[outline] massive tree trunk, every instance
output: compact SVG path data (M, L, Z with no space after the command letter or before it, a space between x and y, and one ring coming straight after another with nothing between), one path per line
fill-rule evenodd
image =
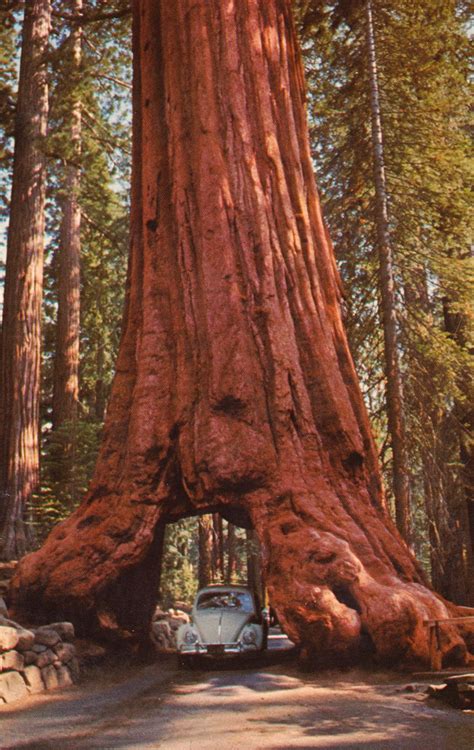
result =
M80 73L82 46L82 27L75 24L70 39L70 74L68 84L71 88L70 102L71 106L69 129L70 133L70 147L66 157L63 184L63 213L60 231L60 241L58 263L58 314L53 389L53 427L57 428L66 422L73 423L77 418L79 390L80 289L81 209L79 201L80 179L81 129ZM82 10L83 4L82 0L72 0L71 7L73 17L78 17ZM71 444L63 446L65 450L70 450Z
M163 522L197 511L247 513L261 542L262 564L270 600L288 634L317 659L358 658L369 643L377 658L392 662L428 660L428 643L423 618L446 616L451 608L424 585L419 569L385 511L376 454L341 320L339 283L315 188L304 109L304 81L287 0L142 0L134 4L134 140L132 242L124 329L101 451L90 490L79 510L53 531L43 548L22 560L10 591L14 611L42 617L72 617L80 631L125 638L146 637L156 595L153 583ZM442 647L447 659L464 659L465 644L453 628L447 628Z
M48 0L27 0L25 4L20 71L15 127L15 147L7 254L4 305L1 341L0 368L0 558L7 559L25 554L30 533L24 523L27 505L38 485L39 473L39 419L41 316L43 273L45 182L45 160L42 149L47 126L48 98L45 58L49 35L51 7Z
M393 487L397 527L405 540L410 543L410 490L408 464L406 455L404 405L398 336L394 269L388 215L388 199L386 186L382 123L381 116L374 26L371 0L366 0L365 6L366 16L366 43L367 47L371 105L371 122L376 208L377 247L379 259L379 278L384 336L384 342L387 412L388 427L391 441L393 470Z

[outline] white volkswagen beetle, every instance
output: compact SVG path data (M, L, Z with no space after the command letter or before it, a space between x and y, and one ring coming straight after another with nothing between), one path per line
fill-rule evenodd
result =
M196 596L191 615L192 622L181 625L177 632L177 644L179 660L183 664L189 663L193 657L200 655L218 657L229 655L248 654L260 652L266 648L268 625L252 592L244 586L230 585L214 585L201 589Z

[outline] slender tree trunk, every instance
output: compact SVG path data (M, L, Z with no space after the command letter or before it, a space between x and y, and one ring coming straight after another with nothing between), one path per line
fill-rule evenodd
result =
M63 216L60 231L60 238L58 272L58 314L53 389L53 427L56 428L65 423L74 423L77 419L79 391L80 288L81 210L79 199L80 183L81 127L81 103L79 93L81 58L82 52L82 26L75 24L70 39L71 60L69 85L72 87L70 121L70 146L64 170L63 193ZM82 12L83 0L72 0L71 14L76 17ZM69 452L72 446L72 442L64 446L64 451Z
M81 507L52 533L42 549L21 561L10 591L13 612L73 618L80 632L100 632L103 637L146 638L156 598L146 579L157 535L164 522L194 513L232 510L249 518L261 544L261 562L271 602L289 636L317 660L358 659L369 641L378 660L427 662L430 650L424 620L458 611L425 587L418 567L384 510L376 452L341 321L339 283L332 251L324 227L314 180L304 106L304 82L288 0L135 0L134 7L134 146L132 189L132 241L124 328L101 451L91 488ZM467 647L455 628L446 628L442 648L445 660L464 660ZM139 613L129 606L129 583L142 595Z
M389 228L388 209L383 146L383 136L380 106L375 40L371 0L366 0L366 41L367 45L371 103L372 139L376 200L376 217L377 245L379 257L379 284L381 293L384 340L388 427L391 439L393 462L393 486L397 526L404 539L409 543L410 539L410 495L409 474L406 453L403 396L398 338L393 258Z
M222 516L218 513L214 513L212 518L213 530L212 563L213 577L213 581L223 582L225 578L224 549L223 522Z
M230 583L237 581L237 546L236 527L229 521L227 529L227 564L225 581Z
M198 551L199 555L198 560L198 582L199 588L206 586L213 581L212 566L213 531L212 526L212 520L211 516L207 514L199 517L198 524Z
M0 364L0 556L7 559L25 554L31 532L25 524L26 507L39 484L39 412L41 333L41 312L43 281L45 170L42 142L46 134L48 110L48 89L44 59L48 43L51 10L49 0L26 0L22 40L22 46L15 128L15 147L7 254Z
M247 584L258 597L260 601L263 601L263 596L262 575L260 559L259 541L257 536L253 530L247 530L246 535L247 569Z
M474 407L472 395L472 384L468 376L459 377L458 388L464 398L457 399L453 404L451 414L446 415L445 444L455 443L455 451L459 458L456 483L447 499L448 509L451 519L451 525L456 531L458 542L455 546L458 572L457 578L452 578L452 586L457 585L459 594L455 597L456 601L474 606L474 444L473 440L474 428ZM469 324L466 314L456 309L452 299L446 298L443 301L444 323L445 331L454 339L461 350L472 356L474 352L469 336Z

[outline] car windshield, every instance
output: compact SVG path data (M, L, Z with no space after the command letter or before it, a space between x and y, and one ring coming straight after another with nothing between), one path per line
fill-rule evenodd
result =
M254 611L253 601L251 596L248 592L224 591L209 591L203 593L198 597L197 606L197 610L219 609L238 610L246 613L250 613Z

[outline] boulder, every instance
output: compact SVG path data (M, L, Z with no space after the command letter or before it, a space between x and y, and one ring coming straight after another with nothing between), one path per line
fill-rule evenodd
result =
M172 628L167 620L161 620L152 623L151 630L151 637L157 649L161 651L165 651L174 650L176 647L176 639Z
M0 625L0 652L7 651L15 648L19 641L19 634L16 628L12 627L8 625Z
M66 643L60 642L53 648L59 660L64 664L68 663L72 659L76 656L76 649L72 643Z
M57 671L54 666L48 665L41 669L41 676L47 690L51 690L55 689L59 686L59 682L57 674Z
M18 627L17 630L19 636L19 640L17 645L17 649L22 652L28 650L33 646L35 639L35 634L30 630L26 629L22 627Z
M80 671L80 667L79 662L77 658L73 658L69 663L68 661L67 667L73 680L73 681L77 681L79 679Z
M170 621L174 622L178 622L178 625L182 624L186 624L190 622L190 616L185 612L181 610L175 609L169 609L168 614L170 618Z
M69 669L64 665L60 665L56 670L57 678L59 687L64 688L73 685L73 680L70 673Z
M53 664L57 657L54 651L48 649L38 655L36 661L36 665L41 669Z
M60 637L64 641L70 642L74 640L75 636L75 632L74 625L70 622L65 621L63 622L58 622L50 624L46 627L50 630L54 630Z
M23 652L23 654L24 662L25 666L31 665L36 663L36 662L38 655L37 653L31 650L27 650Z
M14 650L10 650L0 655L0 672L4 671L12 670L21 671L24 666L24 657L18 651Z
M30 665L25 667L22 673L24 679L29 693L37 693L42 692L45 688L41 675L41 671L38 667L33 665Z
M35 630L35 643L49 647L53 647L61 640L60 636L56 630L52 629L48 626L43 626Z
M173 631L177 631L182 624L186 624L190 621L189 618L185 619L185 618L175 616L175 617L170 618L169 617L168 622L170 626Z
M19 672L11 671L0 674L0 699L7 704L25 697L28 693L26 684Z
M152 620L155 621L166 619L167 615L167 613L159 607L156 607Z
M47 650L47 646L40 644L35 643L32 647L32 651L38 654L45 652Z

